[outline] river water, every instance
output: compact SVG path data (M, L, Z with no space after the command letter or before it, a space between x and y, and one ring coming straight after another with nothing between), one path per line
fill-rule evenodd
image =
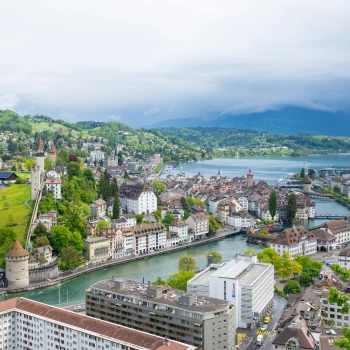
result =
M117 276L140 281L155 281L158 276L165 278L177 271L179 257L186 253L192 253L196 259L198 268L203 268L207 265L205 255L208 250L214 249L220 252L225 260L230 260L235 253L242 253L251 247L257 252L262 250L264 246L246 244L246 235L239 234L219 241L207 243L199 246L161 255L108 268L104 270L94 272L63 283L60 289L61 303L66 303L68 294L68 302L80 301L84 299L86 289L99 280L111 278ZM301 167L312 167L316 169L325 168L331 165L335 167L347 167L350 161L350 156L330 156L315 156L295 158L291 157L269 158L218 159L195 163L188 163L180 164L181 170L188 175L200 172L206 177L214 175L221 169L222 174L231 177L245 175L250 167L253 171L255 180L264 180L272 183L287 173L300 171ZM20 294L16 296L22 296L49 304L58 305L59 287L54 286L44 289ZM316 213L321 214L329 213L336 214L346 214L350 213L348 209L335 201L316 200ZM296 224L311 227L321 224L325 220L311 220L307 222L297 222ZM309 162L308 166L303 163Z

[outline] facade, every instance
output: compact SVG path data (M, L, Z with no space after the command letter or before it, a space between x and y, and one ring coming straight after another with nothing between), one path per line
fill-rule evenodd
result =
M109 243L109 247L108 254L110 258L118 258L124 256L123 238L121 229L116 229L108 228L110 229L103 230L100 234L101 237L104 237L108 239Z
M50 151L48 153L48 158L50 161L51 166L55 166L56 164L56 150L54 146L52 144Z
M36 247L33 251L31 257L30 255L29 264L29 269L34 269L40 267L46 266L50 264L55 260L52 255L53 248L52 250L52 248L49 244L48 246Z
M135 226L137 225L137 221L135 215L131 214L126 214L121 216L119 217L121 218L111 220L111 228L123 228Z
M205 295L229 301L236 306L236 327L248 328L254 321L262 320L271 304L274 294L274 265L258 263L256 256L251 256L237 255L234 259L227 263L213 264L188 281L187 286L189 292Z
M159 350L195 350L195 347L161 337L149 334L119 325L114 324L41 303L23 298L15 298L0 302L0 323L2 327L0 334L0 349L22 350L27 349L38 349L49 350L53 349L70 350L94 350L98 349L115 350L123 349L128 350L144 350L148 349Z
M16 182L17 176L14 172L0 172L0 181L3 182L8 183L12 183Z
M93 161L101 161L101 160L103 161L105 157L103 152L99 150L95 150L90 152L90 159Z
M293 256L298 255L308 255L313 254L317 252L317 240L316 236L308 231L302 226L298 226L283 230L278 236L270 241L269 246L277 251L281 255L286 252Z
M348 245L339 253L338 257L339 265L344 269L349 269L350 267L350 245Z
M89 206L89 213L94 216L97 217L104 217L106 214L106 201L100 198L91 204Z
M314 230L313 233L316 236L317 240L317 251L326 251L335 250L337 245L337 237L324 230L318 229L320 230Z
M109 242L108 238L104 237L92 237L84 239L84 254L85 258L89 261L98 263L99 262L106 261L109 257Z
M223 224L227 223L227 219L230 213L229 206L228 202L226 201L222 201L224 202L219 203L218 207L217 216L218 220Z
M169 225L169 231L167 239L167 246L171 246L180 245L188 242L188 227L186 223L179 219L177 219Z
M11 289L19 288L27 286L29 283L29 253L23 248L18 240L16 240L13 245L10 251L5 254L6 268L6 276L8 283L8 287Z
M39 136L37 149L35 153L35 162L31 169L31 200L36 200L40 191L43 180L44 170L44 166L45 156L42 143L41 137Z
M304 192L309 193L311 192L311 185L312 181L310 177L306 174L304 178L303 184L303 188Z
M157 198L155 194L145 184L137 183L124 183L120 186L118 195L120 200L123 212L129 213L142 214L142 213L147 214L155 212L157 209Z
M321 228L321 229L325 230L329 233L337 237L337 244L342 244L350 242L350 224L345 220L336 220L334 221L328 222L324 224Z
M242 228L246 228L250 227L251 223L251 217L249 213L247 211L243 210L240 212L235 212L228 216L227 219L227 224L231 226Z
M191 238L189 239L193 240L201 238L208 233L209 233L209 221L208 216L204 213L198 213L196 214L192 214L187 218L185 222L188 226L189 230L191 230Z
M86 291L86 314L104 320L122 325L126 324L130 327L160 336L165 336L171 339L187 343L204 350L235 350L235 308L230 302L204 296L198 296L173 289L167 286L156 286L118 278L98 282Z
M52 192L55 199L58 200L62 199L61 180L52 178L47 178L45 182L45 183L47 190Z

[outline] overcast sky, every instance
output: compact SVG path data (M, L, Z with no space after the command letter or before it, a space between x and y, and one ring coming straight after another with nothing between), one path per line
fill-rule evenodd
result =
M133 125L147 125L159 120L230 112L235 113L258 111L289 105L310 107L314 109L350 110L350 0L297 0L193 1L189 0L121 1L55 0L49 1L13 0L0 2L0 109L12 109L21 114L43 114L70 121L87 120L116 120Z

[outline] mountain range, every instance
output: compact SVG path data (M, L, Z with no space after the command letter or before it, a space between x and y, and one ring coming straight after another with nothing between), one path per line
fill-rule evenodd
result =
M278 134L306 134L336 136L350 136L350 112L334 112L308 109L299 107L287 107L280 110L271 110L260 112L245 114L218 114L211 116L164 120L150 126L153 128L172 127L178 128L202 126L200 127L216 127L227 128L248 129Z

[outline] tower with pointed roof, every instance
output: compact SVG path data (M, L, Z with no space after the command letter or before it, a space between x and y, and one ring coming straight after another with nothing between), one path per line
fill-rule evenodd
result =
M305 175L303 182L303 188L304 192L309 193L311 192L311 185L312 181L310 177L307 175Z
M247 187L252 187L253 185L253 174L250 168L249 171L247 175Z
M42 140L40 136L39 135L37 149L35 153L35 162L31 169L31 200L36 200L38 196L43 178L44 172L44 168L45 154L43 148Z
M16 240L13 245L10 251L5 254L6 266L6 276L8 283L8 288L21 288L27 286L29 283L29 254L22 246L18 240Z
M54 146L52 144L52 146L49 152L48 153L48 158L50 161L50 163L52 167L56 165L56 150Z

